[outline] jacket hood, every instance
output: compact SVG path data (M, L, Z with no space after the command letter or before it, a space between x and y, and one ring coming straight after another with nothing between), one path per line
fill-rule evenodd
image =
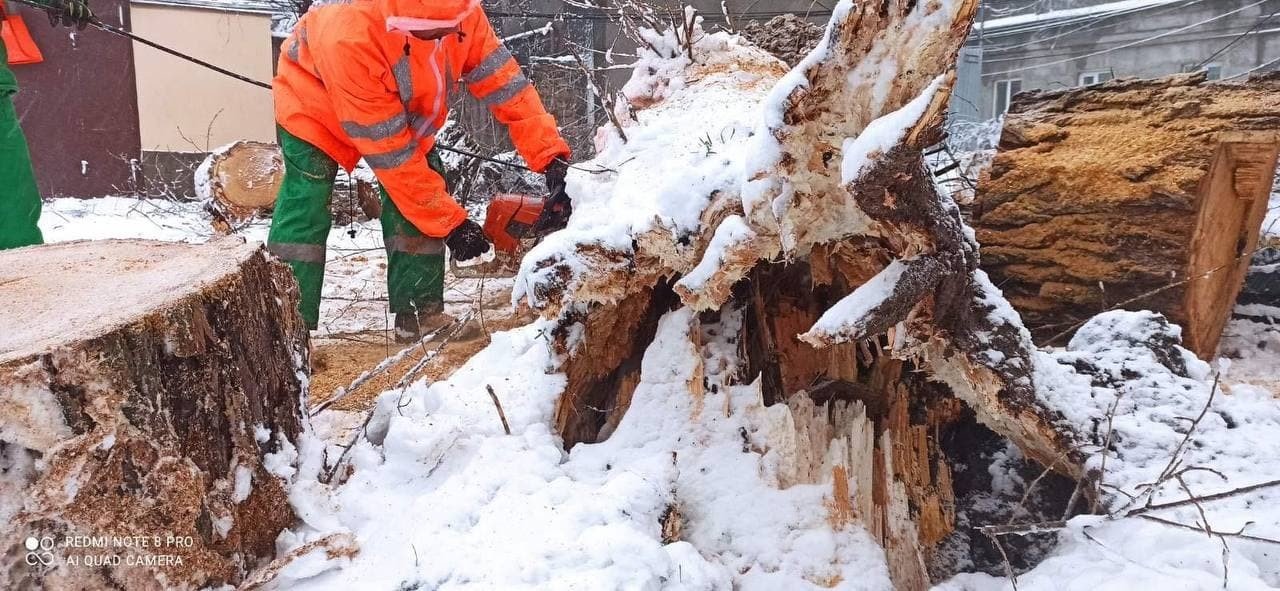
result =
M419 31L448 28L459 26L464 20L480 7L480 0L376 0L385 18L387 31L408 34Z

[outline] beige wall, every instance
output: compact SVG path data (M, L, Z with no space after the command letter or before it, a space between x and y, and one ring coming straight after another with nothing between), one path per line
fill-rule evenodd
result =
M208 151L239 139L274 141L273 105L270 91L220 74L135 42L134 46L142 150L185 152ZM196 8L135 4L131 5L132 29L139 36L255 79L269 83L272 73L272 52L269 15L220 11Z

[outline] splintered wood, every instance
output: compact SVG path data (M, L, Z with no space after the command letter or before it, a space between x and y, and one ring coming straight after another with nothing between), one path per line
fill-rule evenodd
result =
M1274 175L1280 131L1280 74L1258 77L1243 83L1209 83L1202 72L1152 80L1120 80L1086 88L1027 93L1015 100L1006 119L998 150L989 172L980 181L971 219L982 247L982 266L1021 314L1038 341L1061 346L1073 330L1094 314L1114 308L1160 311L1183 327L1186 346L1205 359L1213 357L1256 246Z
M955 203L939 192L923 162L925 148L939 142L957 51L967 36L977 1L894 1L840 6L819 48L784 78L748 49L735 54L755 76L723 77L700 64L721 57L696 56L678 90L652 79L645 88L667 89L635 100L636 125L716 107L697 103L723 97L703 85L769 101L740 184L721 186L708 196L690 195L690 204L705 196L696 228L678 227L661 210L622 241L570 227L527 256L520 280L529 303L551 322L568 383L558 403L555 422L566 446L602 440L614 431L635 394L642 358L654 338L653 324L680 305L711 319L729 313L742 315L737 344L742 382L759 389L761 404L786 413L770 412L769 455L788 458L775 475L779 486L831 483L825 508L832 526L859 524L884 546L893 582L900 589L926 589L940 544L957 526L952 464L938 442L956 427L966 403L976 418L1020 447L1026 456L1077 478L1084 475L1080 439L1037 396L1033 346L1019 320L978 267L977 244L969 238ZM714 413L696 401L708 390L691 382L693 421Z
M266 467L264 457L296 446L302 429L301 408L307 369L307 331L296 310L296 288L287 268L272 259L260 245L224 240L198 245L126 240L64 243L0 252L0 323L0 462L8 480L0 489L0 520L8 525L0 540L6 556L23 557L28 537L63 540L66 536L177 536L184 544L111 548L121 561L90 569L59 560L47 569L19 567L0 569L0 588L113 589L205 588L239 583L250 571L272 560L278 533L295 523L284 480Z

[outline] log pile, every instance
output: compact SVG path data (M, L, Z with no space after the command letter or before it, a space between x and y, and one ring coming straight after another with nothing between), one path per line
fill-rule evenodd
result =
M294 521L283 477L302 428L302 401L307 375L307 331L296 311L296 289L287 268L270 258L261 246L228 239L200 245L127 240L65 243L0 252L0 327L0 432L0 459L7 477L0 489L0 519L8 525L0 542L7 556L0 572L0 588L190 589L237 585L250 571L272 560L276 536ZM33 539L38 565L25 562Z
M1280 139L1280 75L1260 76L1243 83L1211 83L1199 72L1154 80L1117 80L1093 87L1024 93L1010 107L994 161L979 185L971 219L982 247L982 266L1022 315L1037 341L1058 346L1092 315L1113 308L1158 310L1183 327L1186 345L1204 359L1213 357L1256 246L1271 187Z

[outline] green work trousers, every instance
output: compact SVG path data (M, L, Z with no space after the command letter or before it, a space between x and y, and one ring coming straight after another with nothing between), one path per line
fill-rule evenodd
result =
M41 210L41 202L25 137L22 131L13 105L11 92L0 89L0 250L43 243L42 235L37 225ZM7 65L0 60L0 69L7 71Z
M284 177L275 206L268 241L269 251L290 265L300 288L300 312L310 329L317 328L326 254L326 244L331 225L330 203L338 164L320 149L278 127L277 131L285 165ZM384 243L388 258L388 289L391 312L434 312L443 310L443 283L445 268L443 240L425 236L403 216L383 189L381 221ZM434 152L428 156L432 168L443 175L443 165Z

